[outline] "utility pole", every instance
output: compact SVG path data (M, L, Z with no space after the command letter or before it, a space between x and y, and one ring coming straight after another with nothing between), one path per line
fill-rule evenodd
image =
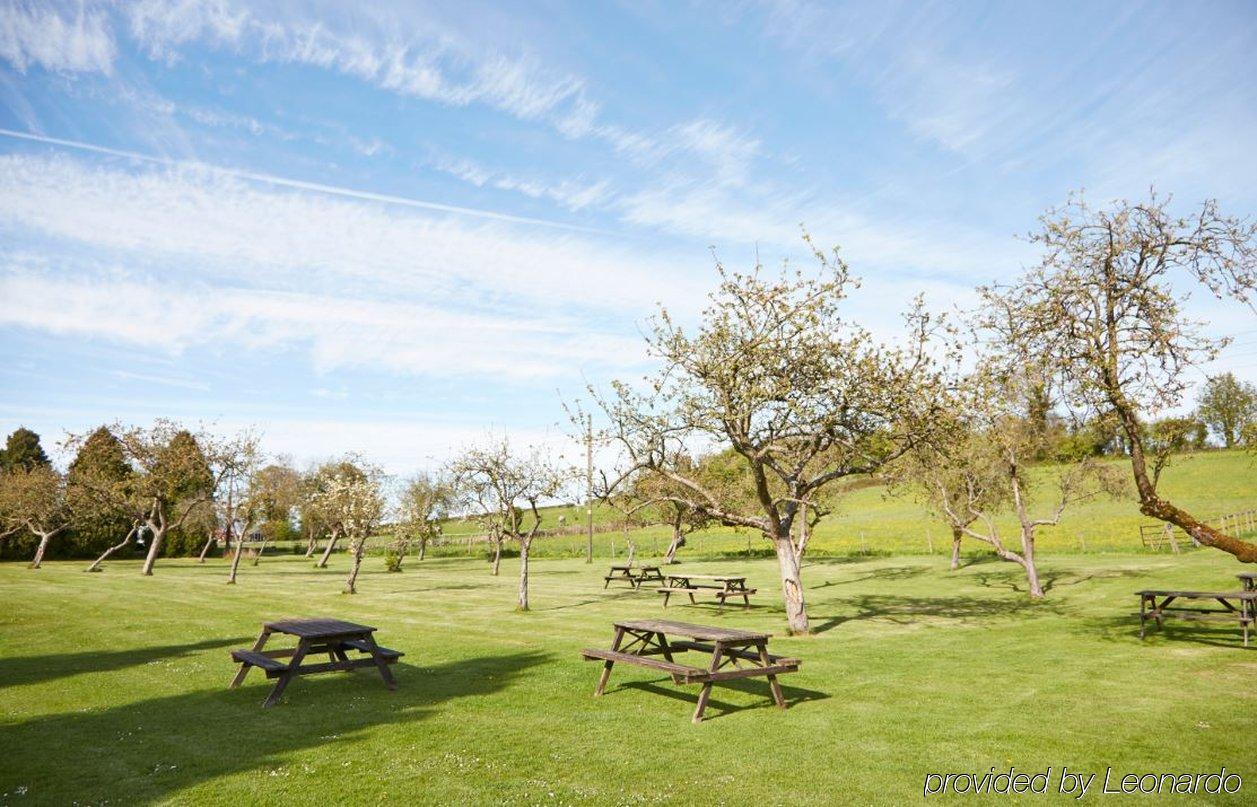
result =
M586 509L587 531L587 553L586 560L587 564L592 564L593 558L593 543L594 539L593 518L593 453L592 414L586 414L586 472L587 494Z

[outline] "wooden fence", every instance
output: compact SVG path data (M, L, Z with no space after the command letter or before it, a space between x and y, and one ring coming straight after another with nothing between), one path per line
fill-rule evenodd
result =
M1167 523L1158 522L1140 526L1140 538L1144 547L1157 550L1168 547L1175 553L1179 553L1184 547L1191 548L1197 546L1196 542L1182 530ZM1257 509L1249 509L1202 520L1207 524L1230 535L1238 537L1250 533L1257 532Z

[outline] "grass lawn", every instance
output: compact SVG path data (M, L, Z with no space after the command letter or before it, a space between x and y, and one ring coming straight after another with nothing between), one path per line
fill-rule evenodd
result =
M104 574L84 574L82 563L51 563L38 572L13 563L0 566L0 803L204 803L333 804L351 802L654 803L902 803L920 800L925 773L1047 768L1119 773L1236 771L1246 779L1243 791L1215 803L1250 803L1257 780L1257 650L1243 650L1235 625L1178 622L1140 642L1132 592L1151 585L1233 589L1240 566L1218 552L1202 550L1183 555L1119 554L1045 556L1046 603L1028 603L1015 567L979 561L949 575L943 558L921 555L813 560L804 571L815 636L773 638L770 649L805 659L800 673L783 678L790 710L772 709L762 678L716 689L704 724L689 723L698 688L682 688L645 669L616 667L606 697L591 698L598 667L579 659L580 647L609 643L613 618L664 614L654 593L602 589L603 560L591 567L573 559L535 561L532 613L513 612L516 563L509 560L496 580L479 559L431 559L390 575L371 557L355 597L339 594L347 558L320 572L298 557L276 557L244 569L239 586L224 586L225 562L163 561L152 578L141 578L136 562L112 563ZM406 651L392 693L369 671L299 678L274 710L258 707L270 686L256 673L241 690L225 688L234 671L226 651L251 643L263 619L301 615L333 615L380 626L380 643ZM746 572L761 590L760 605L748 613L685 605L667 609L673 619L784 632L772 561L728 560L686 562L687 570Z

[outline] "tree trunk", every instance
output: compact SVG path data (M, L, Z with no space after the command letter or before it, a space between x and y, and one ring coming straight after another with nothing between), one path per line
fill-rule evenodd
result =
M518 598L518 610L523 611L529 611L528 590L528 576L529 572L528 565L531 540L523 540L520 544L520 572Z
M340 536L339 530L333 529L330 535L324 552L319 561L316 562L316 568L326 568L330 556Z
M1138 419L1128 404L1111 395L1110 400L1129 439L1132 471L1140 502L1140 512L1149 517L1178 526L1197 543L1229 553L1242 562L1257 563L1257 544L1233 537L1204 523L1159 496L1151 478L1148 474Z
M675 557L679 548L685 545L685 537L677 526L674 525L673 536L670 544L667 549L664 561L666 565L675 563Z
M958 527L952 527L952 543L950 565L950 570L955 572L959 567L960 553L963 530Z
M356 594L356 581L359 571L365 547L365 537L351 544L351 551L352 559L351 568L346 585L345 593L350 594Z
M104 560L116 551L121 549L127 545L138 530L138 526L133 526L124 538L122 542L110 547L89 566L86 571L91 572L98 572Z
M499 576L499 572L502 544L502 540L498 538L494 540L494 556L492 562L492 576Z
M215 539L215 535L213 531L211 531L209 536L199 555L199 559L198 562L203 564L210 548Z
M42 561L52 537L62 531L58 529L50 532L36 533L40 538L35 555L29 567L35 569L40 568Z
M1034 599L1040 599L1044 597L1045 593L1039 581L1035 557L1035 540L1033 528L1023 529L1022 536L1022 556L1021 561L1026 573L1030 597Z
M787 532L772 539L778 560L782 580L783 596L788 623L789 634L802 635L808 634L809 626L800 574L799 563L794 543Z
M418 561L422 561L425 559L426 553L427 540L426 537L421 537L419 542Z
M243 551L243 541L238 541L232 558L232 562L229 574L228 584L233 586L236 582L238 569Z
M308 538L307 549L305 553L305 557L308 558L312 557L317 547L317 537L312 527L308 531Z
M151 576L153 568L165 536L166 528L164 527L159 530L150 525L151 539L149 549L142 567L142 574L146 576Z
M267 541L264 534L263 539L256 552L252 560L252 565L257 566L264 551Z

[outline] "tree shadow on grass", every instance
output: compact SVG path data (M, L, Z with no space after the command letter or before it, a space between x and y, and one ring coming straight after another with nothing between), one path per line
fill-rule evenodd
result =
M1060 606L1050 602L1033 602L1028 599L1001 599L960 596L938 597L920 597L897 595L862 595L842 599L841 603L854 609L853 613L817 618L813 623L812 633L824 633L848 622L880 618L899 624L910 624L926 619L944 619L965 623L980 621L998 617L1026 616L1061 612Z
M185 644L141 647L124 650L86 652L0 658L0 685L11 686L36 683L84 673L105 672L183 657L205 650L249 643L253 637L236 637L224 639L214 639Z
M846 580L828 580L821 584L811 588L815 590L873 580L880 581L899 581L914 578L931 571L930 567L924 566L897 566L893 567L879 567L871 569L864 575Z
M227 775L280 767L292 752L327 746L317 759L308 757L294 777L341 765L335 747L358 741L373 727L422 720L443 703L460 698L483 696L508 688L530 669L546 661L549 654L528 652L460 660L432 666L393 665L399 689L387 691L374 671L302 677L292 683L279 707L264 710L259 706L274 682L255 678L255 685L229 691L225 686L231 670L224 665L223 686L97 710L76 711L0 725L0 746L7 750L0 760L0 792L12 793L21 786L36 802L149 803L168 800L186 788Z
M1112 642L1133 643L1139 647L1162 648L1179 642L1231 649L1247 650L1257 650L1257 631L1250 627L1250 646L1246 649L1243 644L1243 632L1238 623L1238 615L1232 618L1223 613L1206 620L1195 619L1187 620L1173 616L1164 617L1162 626L1158 627L1151 618L1146 625L1146 639L1139 638L1140 622L1137 607L1105 617L1095 617L1082 621L1078 626L1078 631Z
M720 718L749 709L776 709L766 678L757 677L749 679L737 679L713 685L712 696L704 713L704 722ZM691 708L677 719L690 718L697 703L699 690L697 686L681 689L671 685L671 678L662 678L649 681L628 681L613 687L605 693L604 697L626 690L634 690L659 695L684 702ZM784 683L787 679L779 676L778 680L788 707L793 707L803 702L827 699L830 695L822 692L788 685ZM765 700L761 703L737 705L718 699L721 688L734 690L752 695L762 696Z
M1056 587L1077 585L1094 580L1105 580L1137 578L1147 576L1145 571L1126 569L1117 569L1091 572L1084 574L1052 570L1041 572L1040 582L1045 593L1049 593ZM1017 568L991 572L974 573L970 577L986 588L1006 588L1018 594L1028 594L1028 588L1023 570Z

